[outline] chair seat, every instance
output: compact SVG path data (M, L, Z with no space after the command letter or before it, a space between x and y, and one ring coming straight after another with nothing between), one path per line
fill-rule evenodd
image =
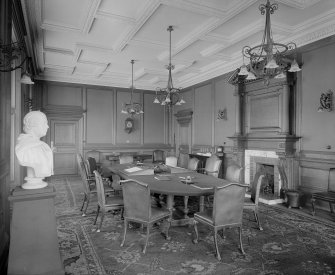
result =
M108 207L112 207L116 205L123 205L123 198L119 196L114 196L110 197L106 197L106 202L105 206Z
M154 207L152 207L151 210L151 214L150 221L158 220L166 216L167 215L171 214L170 213L168 210Z
M115 191L112 187L105 185L104 186L104 191L107 193L113 192ZM97 192L96 188L95 184L94 186L89 187L93 189L90 190L91 193L95 193Z
M213 224L212 213L212 209L206 209L202 212L198 212L194 214L194 218L197 219L198 219L210 224Z
M250 197L245 197L244 202L244 207L254 207L255 205L255 204L251 199Z

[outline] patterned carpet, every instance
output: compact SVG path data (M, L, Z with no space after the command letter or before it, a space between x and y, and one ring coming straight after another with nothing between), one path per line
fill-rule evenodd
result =
M152 228L146 255L141 252L145 239L145 233L134 223L128 232L124 248L120 247L123 224L119 215L106 215L101 233L97 233L93 224L95 213L96 204L92 202L86 217L82 217L79 210L81 205L83 196L81 182L79 177L56 177L51 180L56 187L57 195L55 204L58 227L59 246L66 274L135 274L139 275L150 274L244 274L335 274L335 224L331 222L320 222L308 216L276 207L261 205L260 216L264 230L258 231L252 212L245 211L243 221L243 243L246 254L244 257L238 248L238 232L234 229L224 231L225 238L218 238L222 261L217 261L214 254L213 234L205 228L199 225L199 244L192 244L193 227L174 227L170 228L171 241L164 240L158 227Z

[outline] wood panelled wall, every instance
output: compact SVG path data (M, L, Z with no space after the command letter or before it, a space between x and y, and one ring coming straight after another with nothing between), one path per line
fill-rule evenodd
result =
M101 152L104 156L116 153L125 152L150 152L157 148L162 148L170 152L171 147L168 130L170 122L168 114L170 113L160 105L153 104L154 96L153 92L143 91L135 91L133 101L143 103L144 109L144 114L134 116L134 128L131 133L125 132L125 120L130 115L120 113L124 102L130 102L130 93L129 89L115 88L107 88L83 85L64 84L52 82L43 82L42 87L43 109L61 112L69 112L73 109L81 109L83 114L81 119L79 120L82 138L80 141L79 150L84 156L88 151L97 150Z
M292 125L297 136L301 137L297 143L295 156L299 163L298 182L299 189L306 193L306 199L309 204L309 193L327 189L328 167L335 167L335 111L321 113L317 111L321 94L331 89L335 95L335 43L320 46L319 45L302 52L302 71L297 74L297 113ZM201 148L210 148L216 145L225 145L226 156L230 159L233 142L227 137L235 135L235 108L234 87L226 82L229 74L188 88L183 95L187 103L181 106L176 106L175 113L185 109L193 110L193 118L191 124L191 137L182 136L183 142L179 145L192 151ZM267 125L278 127L279 123L276 116L259 118ZM257 101L253 102L254 108L270 108L277 99L271 96L267 105L258 106ZM227 120L216 120L217 110L226 108ZM253 117L250 125L257 128L258 118ZM178 123L175 123L175 133L178 133ZM179 131L187 136L187 131ZM279 111L273 109L274 113Z
M331 89L335 95L335 44L333 43L304 52L302 56L303 60L303 69L301 72L300 93L299 101L301 102L300 107L299 117L297 122L298 126L298 134L302 137L300 141L300 189L307 193L326 190L328 183L328 169L335 166L335 111L327 112L317 112L321 93L326 92ZM329 209L328 205L323 206Z
M215 150L215 146L223 146L226 154L224 168L231 160L232 155L233 141L227 137L235 135L235 87L227 82L230 74L224 75L186 89L183 94L186 104L179 106L175 106L174 114L186 110L191 110L193 113L191 122L187 129L183 129L176 121L174 124L175 137L177 141L177 145L181 146L181 152L184 154L194 152ZM223 119L218 119L218 110L224 110L227 116ZM178 144L178 138L180 142Z

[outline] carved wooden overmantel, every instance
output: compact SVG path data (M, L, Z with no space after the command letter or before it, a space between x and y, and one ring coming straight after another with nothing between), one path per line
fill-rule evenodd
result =
M290 73L287 78L270 80L268 85L264 84L263 80L247 81L237 75L237 70L229 80L231 84L235 85L236 107L236 124L234 137L228 137L234 141L234 146L233 150L236 158L243 167L244 164L245 150L274 151L285 165L285 170L287 175L289 188L296 188L298 183L293 174L294 159L296 148L296 143L300 137L295 136L296 113L295 75Z

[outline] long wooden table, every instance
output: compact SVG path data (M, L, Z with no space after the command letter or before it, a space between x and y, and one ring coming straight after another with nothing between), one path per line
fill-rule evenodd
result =
M168 167L172 170L170 174L154 174L153 165L139 166L132 164L117 164L107 168L112 172L119 175L123 179L133 179L143 183L148 184L152 193L162 194L167 196L167 208L170 212L170 218L173 225L182 225L189 224L191 220L188 216L188 210L187 205L189 196L200 196L200 203L199 207L201 212L204 208L204 196L213 194L215 186L223 186L229 184L226 180L198 173L183 168L175 167ZM184 196L184 219L173 220L172 216L174 209L174 196ZM183 181L187 176L191 176L193 183L189 184L184 183Z

